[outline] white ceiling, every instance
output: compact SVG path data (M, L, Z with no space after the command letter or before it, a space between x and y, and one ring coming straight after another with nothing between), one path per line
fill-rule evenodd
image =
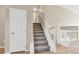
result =
M79 5L63 5L59 7L62 7L70 11L79 15Z

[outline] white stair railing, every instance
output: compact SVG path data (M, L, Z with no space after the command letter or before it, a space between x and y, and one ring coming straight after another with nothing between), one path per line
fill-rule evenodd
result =
M43 20L45 20L44 17L42 17L39 13L38 18L42 26L47 39L48 43L48 44L50 47L50 51L52 52L56 52L56 46L55 41L56 43L56 39L55 34L56 36L55 32L56 34L55 30L55 26L50 25L46 22Z

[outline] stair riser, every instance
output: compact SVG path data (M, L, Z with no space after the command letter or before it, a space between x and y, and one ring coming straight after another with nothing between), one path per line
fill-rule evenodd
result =
M46 39L34 39L34 41L46 41Z
M41 24L32 24L35 26L41 26Z
M36 42L33 44L37 45L35 44L39 45L48 44L47 40L46 42L41 42L43 41L39 42Z
M39 33L41 32L34 32L34 35L45 35L44 32Z
M37 34L41 35L39 34L44 34L44 32L35 32L32 34L39 35Z
M35 44L33 45L37 47L40 46L47 46L49 44L47 43L43 44Z
M37 34L45 34L43 32L39 33L41 32L34 32L35 36Z
M44 31L42 30L32 30L35 31Z
M35 53L40 53L48 51L50 51L48 47L47 49L41 49L43 50L39 49L41 50L35 49Z
M35 47L41 46L45 46L49 44L45 43L43 44L34 44Z
M35 24L42 24L40 23L32 23Z
M32 25L35 26L42 26L40 24L38 25Z
M35 28L32 30L40 30L38 29L43 30L42 28L41 28Z
M34 26L33 29L42 29L42 26L36 26L38 27Z
M39 40L46 40L46 37L34 37L35 41L36 39Z
M46 35L34 35L34 37L44 37Z
M44 31L35 31L32 33L38 33L36 34L40 33L38 34L43 33L44 35Z
M43 31L43 29L33 29L33 31Z
M32 26L35 28L42 28L42 26Z
M34 36L45 36L45 34L34 34Z
M40 25L34 25L34 27L38 27L42 25Z
M33 29L42 29L42 27L40 28L41 27L36 28L38 27L34 27Z

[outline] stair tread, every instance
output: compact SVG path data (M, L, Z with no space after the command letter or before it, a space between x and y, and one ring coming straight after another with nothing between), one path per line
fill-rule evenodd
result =
M42 37L46 35L44 35L34 35L34 37Z
M44 33L34 33L34 35L44 35Z
M43 32L43 29L32 29L35 30L42 30Z
M39 53L43 52L50 51L49 47L47 46L48 47L44 46L46 47L36 47L35 49L35 53L38 53L41 52Z
M36 41L40 40L43 41L41 40L46 40L46 37L35 37L34 40Z
M35 40L44 40L45 39L46 41L46 38L35 38Z
M46 39L46 37L44 36L38 37L40 36L37 36L33 38L36 39Z
M42 24L40 23L32 23L35 24Z
M43 31L32 31L35 32L45 32Z
M40 49L38 50L42 49L45 49L50 47L46 45L47 46L35 46L35 49Z
M48 43L46 40L44 41L35 41L34 45L35 44L43 44Z
M35 29L37 30L32 30L35 31L43 31L43 29Z
M40 46L48 46L48 44L46 43L44 44L34 44L34 46L37 46L35 47Z
M34 34L34 36L45 36L45 34L43 33L39 33L41 34Z
M33 26L33 28L42 28L42 26Z

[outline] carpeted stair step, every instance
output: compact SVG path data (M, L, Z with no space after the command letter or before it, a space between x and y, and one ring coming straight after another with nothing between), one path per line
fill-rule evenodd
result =
M33 25L33 27L41 27L43 26L36 24L38 25Z
M32 29L35 31L43 31L43 29Z
M37 46L48 46L48 43L36 44L38 43L34 44L35 48Z
M33 26L33 28L42 28L42 26Z
M39 47L35 47L35 53L43 52L48 51L50 51L49 46L37 46Z
M42 25L34 25L34 27L37 27Z
M34 32L34 34L44 34L44 32Z
M48 46L48 44L34 44L35 47L44 46Z
M34 25L38 26L36 25L41 25L41 23L35 23L32 25L36 26Z
M40 30L38 29L43 30L42 28L41 28L33 28L33 30Z
M42 30L32 30L35 31L44 31Z
M46 35L44 33L40 33L38 34L34 34L35 37L42 37Z
M37 41L42 41L46 40L46 37L34 37L34 40Z
M48 44L48 42L46 41L35 41L34 44L38 44L36 45L41 44Z
M32 24L35 26L41 26L41 24Z
M44 33L44 31L32 31L35 33Z

